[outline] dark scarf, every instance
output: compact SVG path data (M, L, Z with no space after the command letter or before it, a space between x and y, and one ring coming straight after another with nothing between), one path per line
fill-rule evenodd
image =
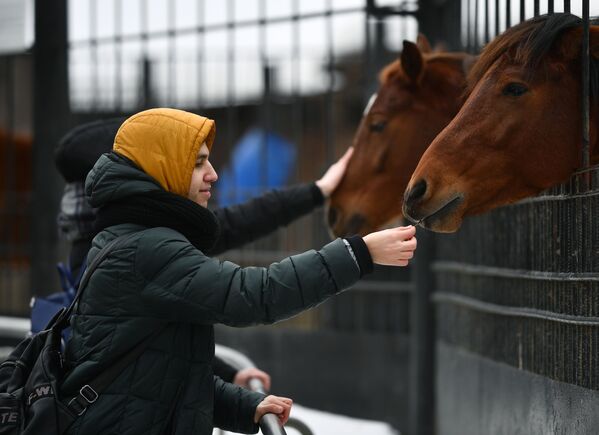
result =
M157 190L129 196L109 203L99 209L95 224L95 228L97 232L114 225L128 223L142 225L150 228L157 227L168 227L181 233L198 249L206 253L214 246L219 235L220 228L216 216L209 210L184 197L162 190Z

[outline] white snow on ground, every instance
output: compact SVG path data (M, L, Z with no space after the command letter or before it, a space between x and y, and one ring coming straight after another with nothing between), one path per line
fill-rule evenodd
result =
M388 424L383 422L377 421L358 419L307 408L300 405L294 404L291 413L291 417L299 420L307 425L312 431L313 435L400 435L397 431ZM288 435L298 435L302 433L290 427L285 428ZM222 432L216 429L213 435L232 434L229 432Z

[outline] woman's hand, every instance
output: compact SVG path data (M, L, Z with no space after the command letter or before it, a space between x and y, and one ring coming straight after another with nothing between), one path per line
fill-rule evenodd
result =
M410 260L414 255L414 251L417 247L416 230L415 226L409 226L405 227L397 227L376 232L366 235L363 239L368 248L374 263L382 265L397 266L407 266Z
M293 401L292 399L270 395L269 395L258 405L255 412L254 421L256 424L267 413L275 414L278 418L281 425L284 425L288 420Z
M271 379L269 375L265 372L254 367L239 370L233 380L234 384L244 387L249 387L249 381L251 378L255 378L259 379L262 383L266 391L269 391L271 386Z
M354 147L349 147L342 157L337 162L330 166L324 175L320 179L316 181L316 185L319 187L324 197L328 198L339 184L345 172L348 163L353 153Z

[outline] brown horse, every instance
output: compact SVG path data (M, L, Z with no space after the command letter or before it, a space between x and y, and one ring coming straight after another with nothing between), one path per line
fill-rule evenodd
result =
M581 163L582 124L581 103L581 54L582 34L581 19L568 13L533 18L507 30L484 49L469 75L469 96L458 114L433 142L423 156L414 173L404 196L404 215L426 228L439 232L454 232L459 228L464 216L478 214L538 193L569 178ZM590 41L592 90L590 143L592 163L599 163L599 147L597 142L599 73L599 26L592 25Z
M428 42L421 34L416 44L404 40L401 58L386 66L380 73L380 87L367 107L354 138L355 150L343 180L332 196L328 204L327 219L330 228L335 235L366 234L401 215L402 202L398 198L405 188L422 154L433 139L450 121L459 110L466 83L466 72L474 60L473 56L463 53L443 53L431 52Z

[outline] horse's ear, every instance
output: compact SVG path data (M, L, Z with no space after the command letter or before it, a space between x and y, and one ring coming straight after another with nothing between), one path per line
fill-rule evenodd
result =
M431 53L432 51L430 43L428 39L424 34L420 33L419 33L417 37L417 40L416 44L419 49L421 53Z
M405 40L403 42L403 49L401 55L401 65L403 70L410 80L415 84L419 83L423 73L423 60L422 55L417 45L409 41Z

